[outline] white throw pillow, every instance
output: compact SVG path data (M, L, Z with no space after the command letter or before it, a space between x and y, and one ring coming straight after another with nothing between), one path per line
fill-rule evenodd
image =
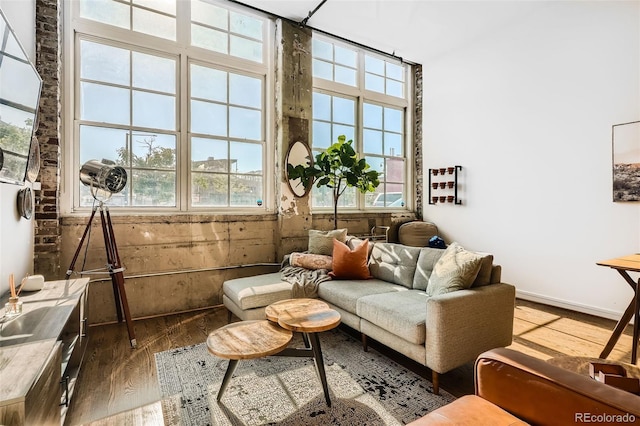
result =
M430 277L426 290L427 296L434 296L468 288L471 286L479 272L483 256L473 252L466 250L455 241L449 245L435 265Z

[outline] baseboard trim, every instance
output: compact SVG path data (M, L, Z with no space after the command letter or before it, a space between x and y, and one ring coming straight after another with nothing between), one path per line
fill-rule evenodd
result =
M582 304L551 297L527 291L516 290L516 297L521 299L571 310L617 321L622 317L623 312L620 312Z

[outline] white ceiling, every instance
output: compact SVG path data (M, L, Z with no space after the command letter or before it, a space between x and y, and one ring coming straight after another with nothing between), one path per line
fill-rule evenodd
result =
M377 49L389 53L393 53L410 61L423 63L433 60L449 51L462 47L501 29L506 26L517 25L519 20L541 8L553 7L555 1L487 0L454 1L450 0L328 0L308 21L309 26ZM257 8L298 22L303 20L322 0L239 0L244 3Z

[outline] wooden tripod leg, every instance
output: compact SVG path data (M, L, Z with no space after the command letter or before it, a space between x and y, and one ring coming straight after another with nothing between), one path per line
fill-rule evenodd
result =
M97 207L94 207L79 243L70 265L66 273L66 279L69 279L71 275L74 271L75 264L82 248L85 240L91 228L92 222L94 218L95 214L97 210Z
M129 337L132 348L136 348L137 344L135 333L127 299L125 288L125 283L123 271L125 269L121 266L111 219L109 212L105 207L106 214L101 210L102 223L108 262L113 285L116 308L118 315L118 321L122 323L122 315L124 312L124 319L126 323Z

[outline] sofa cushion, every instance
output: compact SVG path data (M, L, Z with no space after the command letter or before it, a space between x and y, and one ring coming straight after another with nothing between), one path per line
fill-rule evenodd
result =
M289 259L291 266L300 267L311 270L324 269L331 270L333 260L331 256L308 253L302 253L294 252L290 255Z
M477 277L481 264L482 256L470 251L466 250L456 242L453 242L444 252L436 264L430 276L426 292L429 296L433 296L447 293L463 289L469 288Z
M475 252L482 257L480 269L477 276L472 285L472 287L487 285L492 283L492 276L493 262L494 258L492 254Z
M333 255L332 270L329 274L332 278L339 279L350 279L355 280L372 278L368 266L368 253L369 239L365 240L357 247L352 250L345 244L335 239L333 241Z
M333 240L334 238L344 243L346 241L347 229L337 229L335 230L327 231L313 230L309 230L308 250L310 253L331 256L333 249Z
M406 290L404 287L384 281L376 279L368 280L334 280L322 282L319 286L318 293L319 297L328 302L342 309L351 313L356 313L356 302L361 297L373 294L396 292L397 291Z
M440 249L425 247L420 250L413 281L412 289L424 290L427 288L428 282L435 265L445 251L444 249Z
M223 293L240 308L244 310L249 309L267 306L272 303L292 297L292 284L282 280L280 272L273 273L234 279L223 282Z
M416 247L405 246L400 244L388 243L376 243L371 253L369 268L373 277L389 282L402 285L408 288L412 288L414 275L419 254L421 249Z
M427 296L425 292L417 290L405 290L397 292L364 296L357 300L356 309L357 315L385 330L415 344L424 344L426 336L426 305Z

